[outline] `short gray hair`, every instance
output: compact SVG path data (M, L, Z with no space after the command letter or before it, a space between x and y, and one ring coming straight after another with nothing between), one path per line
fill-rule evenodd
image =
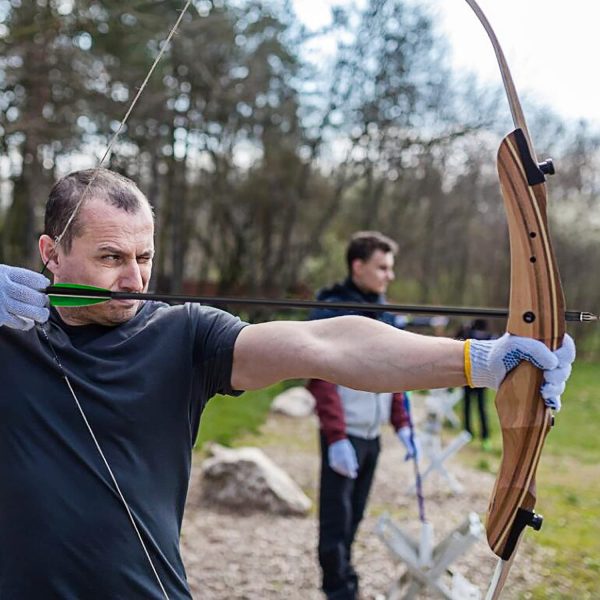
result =
M130 213L136 213L145 203L152 210L150 203L134 182L128 178L115 172L104 168L82 170L73 172L60 179L53 187L49 195L46 205L44 232L56 240L63 232L90 181L94 180L83 202L90 198L99 198L116 207ZM78 213L64 233L61 243L65 251L69 253L74 238L81 235L82 225Z

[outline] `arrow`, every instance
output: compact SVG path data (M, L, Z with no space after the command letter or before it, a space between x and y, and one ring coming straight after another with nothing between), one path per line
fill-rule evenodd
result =
M60 283L49 286L44 292L50 297L50 305L61 307L77 307L88 306L114 300L150 300L174 303L194 302L210 305L228 305L269 306L288 309L297 308L302 309L325 308L335 310L352 310L360 312L396 312L400 313L498 318L508 317L508 308L467 307L423 305L376 304L337 302L257 298L179 295L167 294L114 291L100 287L68 283ZM564 315L567 321L589 322L598 320L598 315L584 311L567 310Z

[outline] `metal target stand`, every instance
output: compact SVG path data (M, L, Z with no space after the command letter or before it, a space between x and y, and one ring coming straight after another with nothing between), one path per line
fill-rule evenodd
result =
M459 573L452 570L449 566L467 552L474 542L484 538L485 529L477 513L471 511L462 523L434 546L433 524L426 519L423 491L423 481L432 471L438 471L444 476L455 493L462 491L462 487L443 465L444 461L461 449L473 437L465 430L445 447L441 447L441 430L443 421L458 399L456 395L449 400L446 395L442 397L443 402L432 398L427 405L427 420L420 436L421 443L430 460L428 468L421 474L418 459L414 458L415 482L408 492L416 493L421 527L419 540L415 539L395 524L388 515L382 515L375 528L375 533L384 543L396 561L404 564L406 568L403 574L391 585L386 600L411 600L428 587L447 600L481 600L480 590ZM415 444L413 423L411 418L411 438ZM410 415L410 405L406 399L407 410Z
M387 600L410 600L416 598L419 593L428 588L439 593L440 597L450 600L481 600L480 590L460 574L450 569L450 565L467 552L473 543L484 537L484 527L476 513L471 512L460 526L449 533L446 537L433 547L433 526L429 523L423 524L420 540L416 540L393 523L388 515L383 515L379 520L374 531L386 546L396 561L404 563L406 570L390 588L387 595Z
M449 470L444 463L454 455L472 439L472 435L464 430L445 446L442 445L441 433L444 420L448 419L453 425L459 421L453 410L454 405L462 398L462 389L456 389L452 391L446 389L430 390L426 400L427 418L420 432L419 437L424 455L430 462L421 475L423 483L432 473L439 474L447 483L453 494L461 494L464 488ZM407 493L412 494L416 493L416 483L408 488Z

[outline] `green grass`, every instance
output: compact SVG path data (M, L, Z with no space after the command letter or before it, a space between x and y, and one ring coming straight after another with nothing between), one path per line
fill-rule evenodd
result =
M556 424L548 437L544 450L560 456L567 455L588 464L600 464L600 437L597 432L600 424L600 365L596 364L576 363L563 399L563 408L556 418Z
M196 448L200 448L207 442L216 442L230 447L237 438L249 433L257 433L267 416L272 401L276 394L289 387L290 382L276 384L268 388L255 391L247 392L238 397L222 396L216 396L209 401L202 415L200 428L196 443Z
M549 557L544 567L543 582L524 597L539 600L573 598L584 600L600 598L600 437L597 432L600 421L600 366L577 362L563 398L563 409L556 417L556 425L547 437L537 474L537 501L536 510L545 516L543 528L537 535L527 530L528 539L534 540L546 550ZM501 454L501 437L491 398L488 400L492 434L492 452L484 453L474 443L462 454L463 458L474 467L494 473L497 472ZM516 560L526 560L526 556L518 556Z
M563 410L557 415L556 424L548 437L538 472L538 500L540 511L546 514L541 543L554 551L552 565L549 564L545 584L534 591L532 599L555 599L569 597L584 599L598 598L600 593L600 439L598 432L600 421L600 366L593 364L577 363L563 399Z

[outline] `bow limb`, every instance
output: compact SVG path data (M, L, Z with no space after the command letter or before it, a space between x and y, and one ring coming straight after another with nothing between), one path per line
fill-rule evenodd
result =
M57 246L61 243L63 238L67 231L71 226L83 203L86 199L99 171L108 158L137 103L145 89L157 66L170 43L180 24L191 4L193 0L186 0L185 4L181 10L177 20L170 30L167 37L162 43L159 51L138 90L128 107L126 112L113 135L110 139L104 152L98 162L95 168L91 178L65 224L64 228L56 238L55 242ZM45 271L48 263L45 263L42 273Z
M551 160L538 164L508 66L493 30L475 0L466 0L481 21L494 46L516 128L502 140L497 157L497 166L508 224L511 258L510 298L507 331L512 334L540 340L553 350L560 347L565 332L564 297L548 229L545 175L553 172ZM486 531L490 548L502 560L488 594L490 600L499 597L525 526L541 528L542 518L534 512L536 500L535 475L543 446L553 420L551 411L545 407L540 394L542 372L529 363L524 362L510 372L501 385L496 396L496 406L499 416L503 441L503 456L488 508Z
M500 596L501 592L508 577L510 569L515 558L516 553L515 551L508 560L499 560L486 595L485 600L497 600Z
M466 0L466 1L478 18L485 30L492 44L499 65L504 86L507 96L515 128L523 129L529 141L529 136L524 115L506 58L494 31L486 16L475 0Z

